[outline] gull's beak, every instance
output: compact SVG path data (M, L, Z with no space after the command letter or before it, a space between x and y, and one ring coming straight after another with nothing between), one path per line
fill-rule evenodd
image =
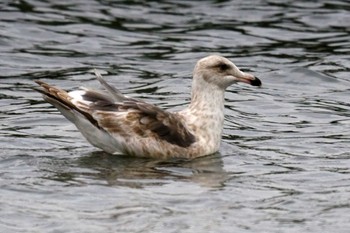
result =
M243 73L242 71L242 75L239 77L237 79L238 82L243 82L249 84L253 86L261 86L262 84L261 80L258 78L248 73Z
M254 78L250 83L252 86L261 86L262 84L261 80L259 78L255 77Z

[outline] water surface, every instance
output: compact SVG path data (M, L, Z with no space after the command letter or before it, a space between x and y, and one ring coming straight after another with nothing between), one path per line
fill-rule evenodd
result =
M350 97L350 36L349 32L350 6L349 1L281 1L277 0L257 1L119 1L89 0L59 1L19 0L0 3L0 185L0 232L348 232L350 227ZM231 59L238 67L255 74L263 81L263 88L240 85L230 87L226 95L226 115L222 147L219 153L190 161L159 161L111 156L89 145L75 128L33 90L33 80L40 79L70 90L83 85L95 88L98 84L91 72L92 67L103 70L106 79L127 95L148 101L170 110L183 108L188 104L192 70L197 59L213 53L218 53Z

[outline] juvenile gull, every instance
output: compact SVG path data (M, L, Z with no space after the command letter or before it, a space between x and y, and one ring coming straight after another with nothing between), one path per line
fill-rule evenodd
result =
M43 94L43 98L58 109L66 118L75 124L78 129L91 144L109 153L143 157L164 158L193 158L210 154L219 150L224 120L224 93L226 88L232 84L242 82L261 87L261 81L252 75L241 71L229 60L217 55L211 55L199 60L194 68L191 95L191 102L188 107L178 112L169 112L146 102L124 96L121 92L108 84L95 69L96 77L107 92L102 92L83 88L79 90L68 92L38 80L34 81L41 86L35 89Z

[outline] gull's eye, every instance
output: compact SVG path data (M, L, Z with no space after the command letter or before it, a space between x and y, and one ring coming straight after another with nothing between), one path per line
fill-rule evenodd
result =
M229 65L228 65L224 63L220 63L218 66L219 69L221 69L219 70L223 72L224 71L228 70L230 68Z

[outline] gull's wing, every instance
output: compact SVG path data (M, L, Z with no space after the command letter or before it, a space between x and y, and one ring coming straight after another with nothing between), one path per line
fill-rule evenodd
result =
M133 137L142 138L152 138L182 147L188 147L195 141L195 137L186 127L182 119L178 114L165 111L153 105L123 96L120 92L114 88L109 90L110 95L86 89L74 91L68 93L63 90L40 81L35 81L40 87L35 89L44 95L44 99L59 109L66 118L75 123L76 118L83 117L89 121L96 127L107 132L113 136L122 137L125 139ZM103 86L110 88L109 84Z
M100 83L109 93L114 99L117 102L123 101L128 98L126 97L117 89L110 85L105 81L100 73L95 69L94 68L94 72L95 74L97 79Z
M195 140L194 135L186 128L182 119L178 114L165 111L151 104L143 102L133 101L123 101L125 102L112 104L104 103L97 103L90 106L93 118L98 122L101 127L111 134L121 134L134 135L143 138L152 137L158 140L163 140L169 143L182 147L189 147Z

